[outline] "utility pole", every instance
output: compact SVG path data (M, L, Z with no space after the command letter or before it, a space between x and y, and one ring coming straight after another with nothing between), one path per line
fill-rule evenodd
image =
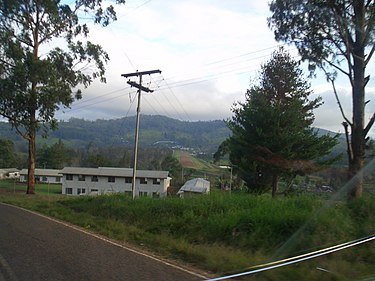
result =
M149 71L137 72L125 74L121 74L121 76L126 78L135 76L139 77L139 85L135 82L130 81L126 82L133 87L137 88L138 90L138 103L137 107L136 126L135 136L134 155L133 168L132 189L132 195L133 201L135 197L136 183L136 171L137 165L138 143L139 127L140 113L140 109L141 93L142 89L145 92L154 92L148 88L142 86L142 76L145 75L149 75L157 73L161 73L161 71L159 70L153 70Z

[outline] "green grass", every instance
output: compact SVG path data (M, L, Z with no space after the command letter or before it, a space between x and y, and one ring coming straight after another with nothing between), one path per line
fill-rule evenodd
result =
M0 188L6 189L9 192L19 193L20 192L26 192L27 188L27 184L25 183L21 183L14 180L0 180ZM61 194L61 184L49 184L39 183L38 185L37 183L35 189L37 193L44 194L51 194L49 195Z
M46 195L40 194L33 196L9 193L0 195L0 201L22 206L67 221L117 240L126 241L155 252L165 257L172 258L218 274L241 271L257 264L308 252L366 236L373 233L375 228L375 198L374 194L348 204L338 201L331 201L309 195L303 195L274 199L269 196L253 196L248 194L212 192L210 196L205 196L181 199L177 198L156 199L143 197L133 201L129 196L118 195L91 197L69 197L57 195L48 201ZM257 275L257 280L358 280L367 276L375 276L375 243L371 242L366 245L283 269L279 269ZM329 274L315 269L321 267L334 273Z

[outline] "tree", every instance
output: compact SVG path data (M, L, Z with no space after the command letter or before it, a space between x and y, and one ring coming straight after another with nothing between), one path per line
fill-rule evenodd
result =
M170 155L165 156L161 163L161 169L167 171L169 171L169 176L172 177L173 182L176 186L177 185L181 183L179 181L182 170L182 167L179 161L174 156L170 154Z
M116 16L113 6L103 7L102 0L77 0L70 6L57 0L32 1L26 0L2 0L0 6L0 115L5 116L19 134L28 141L29 150L28 165L28 184L27 193L32 195L35 191L35 181L34 177L36 153L36 132L43 127L46 134L49 128L54 129L58 125L54 117L55 111L61 107L69 107L75 99L79 99L81 95L81 89L73 91L79 85L86 87L97 77L104 83L105 64L109 59L107 54L101 47L86 40L89 30L87 23L81 23L80 16L84 14L86 18L91 14L94 22L106 26L111 20L115 20ZM65 43L64 48L57 47L47 51L49 44L54 43L54 39L62 39ZM124 3L125 0L116 0L117 3Z
M337 142L336 138L327 135L321 136L311 126L314 120L313 110L321 105L321 98L309 100L311 93L310 86L303 78L297 62L292 59L285 50L281 49L273 53L271 60L262 66L258 85L254 85L247 91L245 103L239 102L232 107L233 117L226 122L233 134L220 147L223 151L216 152L216 156L221 155L228 151L231 162L251 191L264 192L272 185L272 195L275 196L280 178L293 178L298 174L302 174L317 169L321 164L321 157L329 153Z
M0 168L8 168L19 167L19 160L14 148L14 145L12 141L3 139L0 139Z
M36 165L43 168L60 169L67 165L70 165L73 157L74 151L66 147L60 138L59 141L51 146L45 145L39 150L36 161Z
M375 51L374 39L375 35L375 4L373 0L358 0L354 1L342 0L321 1L297 0L284 1L280 0L273 0L270 5L272 16L268 19L269 25L274 31L276 40L291 43L295 45L303 59L308 61L313 72L316 67L323 69L327 75L327 79L332 83L344 120L343 124L347 138L347 149L349 164L348 175L356 182L348 194L352 197L361 197L363 189L363 179L360 172L363 168L367 135L375 120L375 112L365 127L365 89L370 77L365 75L366 69ZM346 117L344 113L333 82L338 72L348 76L352 89L352 120Z

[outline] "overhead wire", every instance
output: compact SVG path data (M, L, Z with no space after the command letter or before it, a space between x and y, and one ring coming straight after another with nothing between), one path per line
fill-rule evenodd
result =
M210 75L203 79L198 77L190 79L172 82L168 82L168 78L165 78L162 74L160 80L152 78L156 86L156 91L160 91L168 103L171 107L176 113L181 120L184 120L179 111L164 92L164 90L169 90L172 95L177 102L177 103L184 113L189 121L191 121L190 117L186 110L172 89L173 88L182 87L195 84L203 83L209 81L215 80L228 75L239 75L256 71L258 69L258 65L252 65L253 68L251 70L250 66L246 66L225 71ZM102 95L87 99L76 103L77 107L66 109L63 111L66 112L75 111L98 104L110 101L124 96L121 94L111 98L108 98L108 96L112 95L130 88L131 87L126 87L117 90L111 91ZM135 68L135 67L128 55L124 53L132 67ZM105 98L105 100L100 100L96 102L90 102L101 98ZM165 85L163 88L161 85L163 82ZM165 112L169 112L165 108L164 109ZM160 101L156 102L161 105ZM247 70L243 71L238 72L240 70ZM256 51L251 53L257 53ZM298 57L298 55L292 57ZM257 58L253 58L254 60Z
M168 95L167 95L161 90L159 86L158 86L156 90L157 91L158 91L163 95L165 99L173 110L175 111L178 116L179 119L182 120L183 120L182 117L177 109L174 105L170 100L168 97Z
M165 99L170 106L176 113L181 120L186 119L181 116L180 112L182 111L187 119L191 121L191 118L173 90L173 88L211 81L230 74L240 74L252 72L255 65L247 65L240 67L233 67L225 71L217 72L217 69L224 69L231 66L236 66L270 56L269 54L255 57L251 57L245 60L233 61L237 59L246 57L280 47L282 44L276 45L230 57L221 59L201 65L201 68L209 71L213 66L215 73L205 76L202 80L202 75L188 79L184 79L177 81L170 82L173 78L167 78L162 75L160 81L153 80L157 86L156 87L156 91L162 93ZM121 97L119 96L110 99L106 98L105 100L94 103L89 103L91 101L103 97L105 97L119 91L126 89L127 88L122 89L107 93L98 97L82 101L81 103L77 103L78 106L84 103L88 103L71 110L77 110L114 99ZM121 50L135 71L135 66L127 53L126 53L122 47ZM168 90L176 102L175 104L169 99L168 95L164 93L164 90ZM148 0L134 8L133 10L136 10L152 1ZM109 25L108 27L112 34L117 40L117 35ZM176 109L176 103L181 110ZM240 70L246 70L248 71L238 72ZM225 64L221 64L224 62L230 62ZM164 112L169 112L164 108ZM158 99L153 96L156 101ZM162 103L156 102L160 105ZM182 75L186 77L186 74ZM176 75L175 75L171 77L176 77ZM160 84L164 84L161 87ZM178 75L177 77L182 77ZM257 68L258 64L256 64ZM196 74L195 70L194 74Z
M255 65L248 65L232 68L226 70L227 67L246 64L248 62L271 56L268 54L249 58L244 60L236 61L236 60L247 57L277 48L286 44L286 42L257 50L236 55L231 57L219 59L199 66L208 72L212 67L216 73L212 73L202 78L202 75L188 79L179 79L179 81L173 81L171 77L181 77L181 75L175 75L167 78L162 75L160 83L156 80L153 81L157 84L156 91L162 93L165 99L172 109L174 110L181 120L186 119L181 116L180 112L182 111L187 119L191 121L191 118L173 90L173 88L181 87L211 81L227 75L236 74L242 74L255 71ZM94 98L85 100L80 103L78 101L77 105L80 105L84 103L88 103L93 100L110 95L118 91L123 90L127 88L123 88ZM153 0L147 0L121 16L118 16L118 19L124 17L128 14L150 3ZM112 98L103 100L103 101L80 106L71 110L77 110L121 97L119 96ZM121 50L134 70L136 69L128 54L127 54L122 47ZM167 97L169 96L162 91L168 90L176 102L175 104ZM112 34L117 40L117 36L109 24L108 27ZM177 110L175 105L176 103L181 110ZM225 71L217 72L218 68ZM241 70L247 70L247 71L238 72ZM186 72L182 77L187 76ZM223 64L223 62L228 62L230 63ZM196 75L196 71L192 74ZM159 85L163 82L163 86ZM158 98L152 97L156 100ZM156 102L160 105L162 103ZM166 112L165 107L163 110ZM259 67L257 63L256 67ZM101 29L102 27L97 28Z
M177 97L176 95L170 86L165 79L163 75L162 74L163 80L163 81L166 85L168 89L174 97L181 108L185 114L187 118L187 120L192 121L189 115L185 109L183 105Z

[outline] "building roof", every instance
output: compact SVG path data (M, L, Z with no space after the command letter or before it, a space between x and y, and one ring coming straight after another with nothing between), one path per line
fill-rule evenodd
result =
M62 177L61 170L53 169L35 169L35 176L52 176L56 177L59 176ZM23 169L20 171L20 175L27 175L28 173L28 169Z
M21 171L16 168L1 168L0 171L0 173L7 173L18 172Z
M184 192L207 193L210 191L210 182L204 179L200 178L196 178L186 182L180 189L177 194L180 194Z
M73 167L64 167L61 172L63 174L86 175L108 176L123 177L133 177L133 168L123 168L103 167L95 168ZM163 171L141 170L137 170L136 173L137 178L157 178L164 179L168 178L169 171Z

